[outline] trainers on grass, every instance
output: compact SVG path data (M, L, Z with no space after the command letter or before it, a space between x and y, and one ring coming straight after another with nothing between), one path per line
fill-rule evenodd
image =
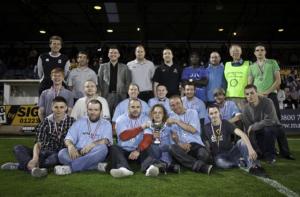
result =
M145 176L158 176L159 174L159 168L154 165L150 165L148 169L146 171Z
M170 164L168 167L167 171L170 172L171 172L179 174L181 170L181 168L179 164Z
M255 176L257 176L267 178L268 176L265 171L264 168L263 168L259 166L254 166L249 169L249 173Z
M101 161L99 164L98 162L97 169L98 171L102 172L106 172L106 169L107 163L103 163L105 162L101 163Z
M59 175L66 175L71 174L72 170L71 172L71 167L67 165L58 165L56 166L55 166L54 170L54 174Z
M134 174L133 172L124 167L121 167L117 169L112 169L111 168L110 173L113 177L118 178L130 176Z
M201 172L206 173L208 174L206 175L210 175L213 167L213 165L203 165L201 168Z
M1 170L17 170L19 166L19 163L8 162L2 165L1 166Z
M31 170L31 175L34 177L40 178L41 177L47 176L48 173L46 168L38 168L36 167Z

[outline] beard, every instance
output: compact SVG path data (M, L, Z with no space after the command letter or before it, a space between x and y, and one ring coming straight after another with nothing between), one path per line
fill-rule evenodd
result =
M131 113L130 112L129 117L135 119L139 117L141 113L142 112L138 113Z
M94 123L98 121L100 118L100 116L93 118L89 117L89 120Z

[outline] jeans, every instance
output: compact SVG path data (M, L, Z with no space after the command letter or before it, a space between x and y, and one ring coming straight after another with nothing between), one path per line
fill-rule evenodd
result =
M169 152L170 152L170 146L172 145L160 145L152 144L149 149L148 151L150 156L158 160L160 160L168 164L170 164L172 162L172 158Z
M22 145L15 145L13 149L14 154L19 164L19 169L21 170L28 171L27 166L28 162L32 159L33 155L33 149L27 147ZM47 151L40 151L39 158L39 167L42 168L49 168L54 166L59 163L58 159L57 152Z
M220 153L216 155L214 159L216 166L220 168L225 169L236 167L238 167L240 158L243 157L244 161L246 162L247 168L249 168L256 164L258 164L258 161L255 160L255 161L249 159L249 155L247 147L245 143L240 139L237 142L229 151Z
M88 170L93 170L97 169L97 167L98 163L104 161L107 155L108 151L108 149L106 145L102 144L95 146L90 152L83 156L81 156L73 160L71 159L67 148L65 148L60 151L59 150L58 156L60 163L71 166L72 172L76 172Z

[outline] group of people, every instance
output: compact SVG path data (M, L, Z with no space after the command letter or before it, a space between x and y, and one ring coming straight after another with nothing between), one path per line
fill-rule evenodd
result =
M283 77L283 83L278 90L278 94L277 95L279 102L280 109L296 109L300 107L300 78L298 74L296 69L292 69L288 75Z
M280 156L293 160L284 131L280 125L280 113L276 90L280 83L279 66L275 60L267 59L265 46L258 44L253 51L258 60L253 63L241 58L242 50L239 45L232 45L229 50L233 60L228 62L223 66L219 53L215 51L211 53L208 68L199 65L199 54L193 52L190 57L191 66L184 68L174 64L172 50L168 48L163 50L164 63L156 68L153 63L145 58L145 49L141 44L135 48L136 59L126 65L119 62L120 53L116 47L111 47L108 52L109 62L101 64L97 74L88 67L89 59L87 52L80 51L77 58L78 66L70 71L68 61L64 55L59 53L62 45L62 39L56 35L50 38L51 51L39 57L38 68L41 79L39 106L38 114L41 122L36 129L36 140L33 149L20 145L14 146L14 153L18 162L9 162L2 165L1 169L18 169L30 172L32 176L39 177L47 175L49 168L54 168L54 174L63 175L88 170L108 171L113 177L122 177L134 175L134 171L129 165L130 161L137 161L147 177L169 172L179 173L182 166L196 172L210 174L214 166L220 168L245 167L252 175L267 176L259 161L264 158L268 164L276 163L276 155L275 142L277 138ZM115 134L117 139L113 140Z

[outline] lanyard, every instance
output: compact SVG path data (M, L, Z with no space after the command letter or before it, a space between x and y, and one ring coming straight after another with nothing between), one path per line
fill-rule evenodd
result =
M54 94L54 98L58 96L60 92L61 88L57 89L54 88L54 86L52 86L52 90Z
M93 132L92 131L89 119L87 119L87 122L89 134L91 139L94 140L96 135L96 133L100 126L100 122L102 121L98 120L97 123L97 124Z
M57 121L56 123L55 118L53 114L54 127L54 131L53 134L54 132L57 136L59 140L60 139L63 133L64 126L66 118L66 116L65 114L63 121L62 119L62 124L60 128L59 127L59 123L57 127ZM49 125L50 131L51 133L52 128L49 120Z
M139 126L139 119L137 118L138 119L133 119L129 118L130 129L131 128L135 128Z
M217 142L218 147L219 147L219 143L221 138L221 136L222 122L221 122L218 129L214 130L214 128L211 122L211 127L213 134L213 135L215 138Z

